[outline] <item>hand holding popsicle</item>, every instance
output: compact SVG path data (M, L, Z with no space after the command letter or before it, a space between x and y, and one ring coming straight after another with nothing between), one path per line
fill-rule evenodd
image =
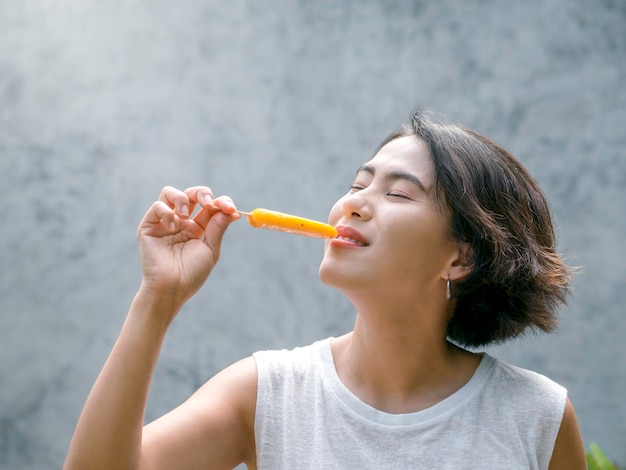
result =
M178 308L202 286L220 257L221 244L224 233L228 226L239 218L232 200L225 196L214 198L210 188L201 186L181 190L171 187L163 188L158 198L146 212L136 231L143 274L142 291L160 299L165 298Z

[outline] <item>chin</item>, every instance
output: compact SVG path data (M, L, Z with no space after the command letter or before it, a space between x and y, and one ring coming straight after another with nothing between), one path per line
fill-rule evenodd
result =
M354 266L347 267L337 265L339 264L325 259L321 263L319 269L319 277L322 283L326 285L340 290L353 288L356 287L361 287L367 283L367 280L365 275L367 271L363 269L359 269Z
M337 266L333 266L333 263L324 258L321 263L319 269L319 277L322 283L331 287L338 287L341 283L343 278L345 283L345 274L340 273L340 271Z
M321 281L323 283L330 286L334 286L332 280L335 276L332 269L328 265L328 263L323 259L320 265L318 273Z

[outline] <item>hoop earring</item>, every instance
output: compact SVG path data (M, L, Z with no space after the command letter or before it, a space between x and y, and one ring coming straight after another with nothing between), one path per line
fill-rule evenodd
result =
M451 289L451 282L449 276L446 282L446 298L449 302L452 298Z

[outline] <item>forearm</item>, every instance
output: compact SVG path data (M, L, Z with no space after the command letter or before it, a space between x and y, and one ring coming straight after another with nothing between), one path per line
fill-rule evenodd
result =
M91 391L81 414L68 454L64 468L68 470L72 469L113 468L118 469L137 468L139 462L144 414L149 387L167 328L175 312L173 307L158 301L153 297L140 293L134 299L128 315L113 349Z

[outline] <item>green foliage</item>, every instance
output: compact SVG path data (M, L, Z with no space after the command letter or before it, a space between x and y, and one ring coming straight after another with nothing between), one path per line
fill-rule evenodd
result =
M593 442L589 447L588 451L586 454L587 464L589 470L618 470L617 466L613 464L600 448Z

